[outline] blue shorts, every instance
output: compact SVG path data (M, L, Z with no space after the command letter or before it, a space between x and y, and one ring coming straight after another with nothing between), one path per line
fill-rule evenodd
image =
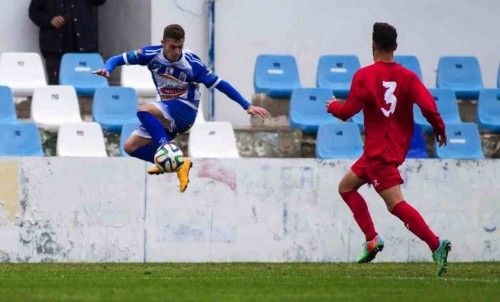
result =
M173 139L179 134L185 132L190 129L194 122L196 118L197 112L193 105L189 105L182 101L178 99L172 99L174 100L159 101L153 104L161 111L164 118L170 121L170 127L165 129L167 136L167 138L169 141ZM151 138L150 134L145 127L142 125L131 134L140 136L146 138Z

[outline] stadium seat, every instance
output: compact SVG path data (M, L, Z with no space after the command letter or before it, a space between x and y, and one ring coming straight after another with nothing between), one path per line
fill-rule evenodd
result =
M136 114L137 110L137 97L135 91L129 87L104 87L102 88L96 88L92 106L92 112L93 120L99 123L103 129L109 132L118 133L121 131L122 125L130 123L139 122Z
M316 82L316 86L320 88L327 88L333 90L335 97L343 99L347 97L351 86L352 79L354 74L360 67L360 63L358 57L354 55L325 55L320 57L317 68Z
M67 124L61 125L58 135L57 142L57 155L60 156L87 157L107 157L107 153L105 148L105 144L102 130L99 124L94 122L81 122L83 123Z
M476 124L472 123L463 123L459 124L452 124L446 125L447 145L439 147L435 142L436 157L444 159L483 159L484 155L482 149L479 132Z
M120 155L123 156L127 157L129 156L124 150L124 145L126 141L132 132L140 126L140 123L138 122L134 122L136 123L132 123L124 124L121 131L120 138Z
M106 78L93 74L90 72L103 68L104 64L103 60L100 54L96 53L67 53L63 55L61 63L59 81L61 85L69 85L75 88L78 96L93 96L96 88L109 86Z
M500 88L500 63L499 66L497 74L497 88Z
M229 122L207 122L205 123L194 124L190 130L188 142L188 151L189 157L198 158L239 158L239 152L237 147L235 135L232 126Z
M306 133L316 133L320 124L330 122L341 121L325 111L325 102L333 97L332 90L324 88L302 88L294 90L291 98L289 112L290 124L292 128L300 129Z
M38 53L20 52L6 52L1 54L0 59L0 85L9 86L14 97L25 97L32 96L35 88L46 86L47 82L45 72L40 55Z
M150 72L146 66L136 65L123 65L121 68L121 86L126 87L130 87L134 89L138 97L154 97L157 95L157 91L153 81L152 76Z
M301 87L298 70L295 58L290 55L259 55L256 60L254 72L254 88L256 93L264 93L275 98L289 98L291 95L293 90Z
M445 124L454 124L461 123L457 101L455 95L453 91L449 89L429 89L429 91L435 100L438 111L440 113ZM414 111L414 119L415 123L421 127L426 132L432 131L432 126L430 125L422 114L420 108L414 103L413 113Z
M445 56L439 59L436 81L436 88L445 88L452 89L455 93L457 98L469 100L472 99L477 100L479 93L483 88L483 83L479 64L477 58L473 57Z
M0 123L10 123L17 122L17 118L15 106L13 98L11 92L10 88L6 86L0 86Z
M477 117L478 123L480 128L483 129L494 132L500 132L500 89L483 89L480 94L477 106Z
M357 124L349 122L343 123L326 123L319 126L316 143L316 157L323 159L357 159L363 152L363 145L361 135Z
M352 122L353 122L358 125L360 129L363 129L364 127L364 115L362 110L356 114L351 118Z
M82 121L80 114L78 101L75 90L72 86L50 86L38 88L34 91L31 107L31 117L38 127L50 131L57 131L62 124L71 123L78 123Z
M409 149L406 155L406 158L429 158L426 148L426 145L423 131L419 125L415 124L414 126L414 130L411 138L410 143Z
M0 156L42 156L44 155L39 131L34 123L26 123L0 123Z
M417 74L418 78L422 81L422 74L419 62L417 57L413 55L395 55L394 57L394 61L400 64L406 68L411 70Z
M205 123L206 121L205 119L203 107L201 101L198 108L198 110L194 124L200 123Z

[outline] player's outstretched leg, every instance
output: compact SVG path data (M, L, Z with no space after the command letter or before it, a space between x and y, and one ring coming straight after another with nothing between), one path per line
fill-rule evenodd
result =
M179 180L179 184L180 192L184 192L186 189L188 185L189 181L189 172L193 165L190 159L188 158L184 158L184 161L180 168L177 171L177 175Z
M441 240L439 240L439 247L433 252L432 257L434 261L435 262L436 262L438 266L436 275L438 276L442 276L446 274L447 272L447 259L448 255L451 250L451 242L445 239Z
M384 244L382 237L378 235L371 240L365 242L362 247L362 253L358 260L357 259L357 263L366 263L370 262L376 257L377 253L383 250Z

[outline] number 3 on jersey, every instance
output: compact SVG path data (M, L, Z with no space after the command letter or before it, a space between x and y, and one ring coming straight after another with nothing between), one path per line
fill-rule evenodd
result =
M394 92L397 86L397 83L393 81L383 81L382 84L387 89L384 94L384 99L386 103L386 104L390 104L390 108L387 111L384 107L380 108L385 116L389 118L389 115L394 113L396 108L397 100L396 95L395 97Z

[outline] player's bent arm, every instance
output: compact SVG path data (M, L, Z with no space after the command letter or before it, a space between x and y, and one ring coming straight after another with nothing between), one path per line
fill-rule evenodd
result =
M246 110L250 107L250 103L229 83L227 81L220 79L218 84L214 87L226 95L241 106L242 108Z
M121 54L109 58L106 62L104 68L104 69L110 73L118 66L125 65L126 63L124 58L122 54Z
M360 100L359 102L357 98L348 98L345 102L341 102L337 100L327 101L327 112L331 113L334 116L344 121L348 120L362 109Z
M231 84L224 80L220 79L218 84L214 87L225 94L234 101L238 103L244 109L250 114L252 115L256 114L264 118L269 116L269 112L265 109L261 107L251 105Z
M362 77L359 71L354 74L350 91L346 101L342 103L337 100L327 103L327 111L336 117L344 121L348 120L362 109L362 99L361 94L362 88Z
M436 104L434 100L429 92L415 75L413 82L413 98L415 102L420 108L423 115L430 124L432 125L434 133L441 136L445 135L445 126L441 116L438 111Z

